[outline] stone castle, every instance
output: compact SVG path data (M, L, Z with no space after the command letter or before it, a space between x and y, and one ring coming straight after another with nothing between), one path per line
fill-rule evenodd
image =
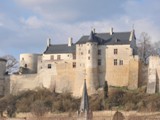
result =
M76 96L80 96L82 92L83 86L83 80L86 79L87 89L89 94L96 93L97 89L102 88L105 81L107 81L109 86L127 87L130 89L138 89L139 71L139 59L137 53L135 32L134 30L127 32L114 32L112 27L109 32L99 33L95 32L95 30L91 31L90 35L86 35L81 37L76 43L73 43L72 38L68 38L68 44L51 44L51 39L48 39L46 49L43 53L39 54L20 54L20 65L19 74L5 75L5 69L6 60L0 58L0 77L1 81L0 86L0 94L16 93L22 90L35 89L38 87L44 87L57 92L65 92L65 91L73 93Z

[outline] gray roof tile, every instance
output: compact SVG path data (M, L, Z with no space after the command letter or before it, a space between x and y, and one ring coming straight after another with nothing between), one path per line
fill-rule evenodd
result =
M129 38L130 36L130 32L115 32L117 33L113 33L111 36L109 33L94 33L94 40L95 38L94 43L96 40L98 44L103 45L107 45L122 44L130 44ZM85 44L87 42L92 42L89 40L89 36L82 36L78 42L75 44Z
M74 43L72 46L68 46L68 44L58 44L56 45L51 45L48 47L47 48L44 52L44 54L51 54L64 53L75 53L76 47Z

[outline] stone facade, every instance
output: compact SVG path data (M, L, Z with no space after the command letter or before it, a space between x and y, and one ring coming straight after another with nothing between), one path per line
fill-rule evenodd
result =
M58 92L62 92L67 91L72 93L76 96L80 96L82 92L83 86L83 80L86 79L87 88L89 94L95 93L98 88L103 87L104 82L107 81L109 86L127 87L130 89L134 89L138 88L138 81L139 61L138 57L135 52L136 50L136 41L135 37L134 30L130 32L113 32L113 28L109 33L95 33L93 30L89 36L82 36L82 38L74 44L72 42L72 38L69 38L68 43L69 44L52 45L50 39L48 40L46 50L41 54L20 54L20 73L17 75L6 76L7 79L9 79L8 86L10 86L9 90L11 93L29 89L34 89L38 87L44 87L48 88L52 90L54 89ZM14 90L16 85L21 87L16 87L18 90Z
M147 89L147 93L153 94L152 93L160 92L160 83L159 85L160 81L160 57L158 56L150 56L149 59L148 75L148 80Z
M6 86L5 88L6 84L5 86L6 82L5 79L6 65L6 60L2 58L0 58L0 96L3 96L5 94L5 90Z

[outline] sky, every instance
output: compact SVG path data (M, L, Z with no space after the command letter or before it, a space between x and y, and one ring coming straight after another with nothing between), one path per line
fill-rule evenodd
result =
M58 44L67 43L69 37L72 37L74 42L78 41L82 35L88 35L94 27L97 33L104 32L108 32L112 26L115 32L120 32L131 31L134 27L136 35L137 39L138 39L141 33L144 32L148 33L151 38L151 42L160 41L160 14L160 0L0 0L0 56L8 55L12 55L19 59L19 54L24 53L43 53L46 48L48 38L51 38L53 44Z

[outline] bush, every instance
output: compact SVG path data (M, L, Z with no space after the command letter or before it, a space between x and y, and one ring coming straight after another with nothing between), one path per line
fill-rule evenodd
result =
M36 116L37 118L38 119L42 118L48 111L48 110L43 101L42 100L39 100L35 101L32 105L31 110L32 114Z

